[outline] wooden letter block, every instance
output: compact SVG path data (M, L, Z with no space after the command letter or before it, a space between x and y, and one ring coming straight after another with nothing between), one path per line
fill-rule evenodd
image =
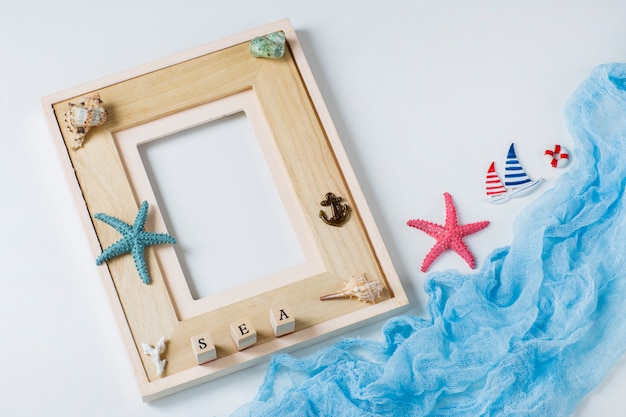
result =
M232 338L236 345L238 350L243 350L253 345L257 342L257 333L251 321L247 316L230 324L230 329Z
M279 337L293 332L295 331L295 318L291 315L290 310L288 306L284 306L281 308L272 308L270 311L270 320L275 336Z
M209 333L205 332L191 338L191 343L194 354L198 364L203 364L216 359L217 355L216 348Z

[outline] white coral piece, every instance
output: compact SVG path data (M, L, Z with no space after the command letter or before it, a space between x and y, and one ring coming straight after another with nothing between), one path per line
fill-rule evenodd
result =
M145 354L150 355L157 369L157 376L161 376L164 370L164 368L167 360L163 359L161 360L160 356L164 351L166 346L164 336L160 338L160 339L156 346L154 347L146 343L141 343Z

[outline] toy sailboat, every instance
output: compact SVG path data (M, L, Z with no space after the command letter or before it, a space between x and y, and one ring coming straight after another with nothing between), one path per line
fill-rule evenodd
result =
M512 143L509 149L506 160L505 168L504 185L502 182L495 169L495 163L492 162L487 173L485 187L487 197L486 201L493 204L501 204L506 202L513 198L521 197L531 192L542 182L542 178L533 181L525 172L516 156L514 144Z

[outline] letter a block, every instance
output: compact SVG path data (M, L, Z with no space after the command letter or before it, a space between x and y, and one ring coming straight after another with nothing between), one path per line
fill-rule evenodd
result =
M295 318L291 315L290 310L288 306L285 306L281 308L272 308L270 311L270 322L272 326L275 336L277 337L285 335L291 333L295 331Z
M251 321L247 316L230 324L230 329L232 338L236 345L238 350L243 350L253 345L257 342L257 333Z
M198 364L203 364L211 361L217 359L217 354L215 346L209 333L205 332L191 338L191 343L193 352Z

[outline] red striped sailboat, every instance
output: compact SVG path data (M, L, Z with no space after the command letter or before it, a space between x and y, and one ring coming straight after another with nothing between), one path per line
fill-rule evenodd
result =
M521 197L531 192L542 182L542 178L533 181L526 173L522 167L516 155L514 144L512 143L509 149L506 160L505 168L504 185L495 169L495 163L492 162L487 172L486 178L485 189L487 197L486 201L493 204L501 204L506 202L513 198Z

